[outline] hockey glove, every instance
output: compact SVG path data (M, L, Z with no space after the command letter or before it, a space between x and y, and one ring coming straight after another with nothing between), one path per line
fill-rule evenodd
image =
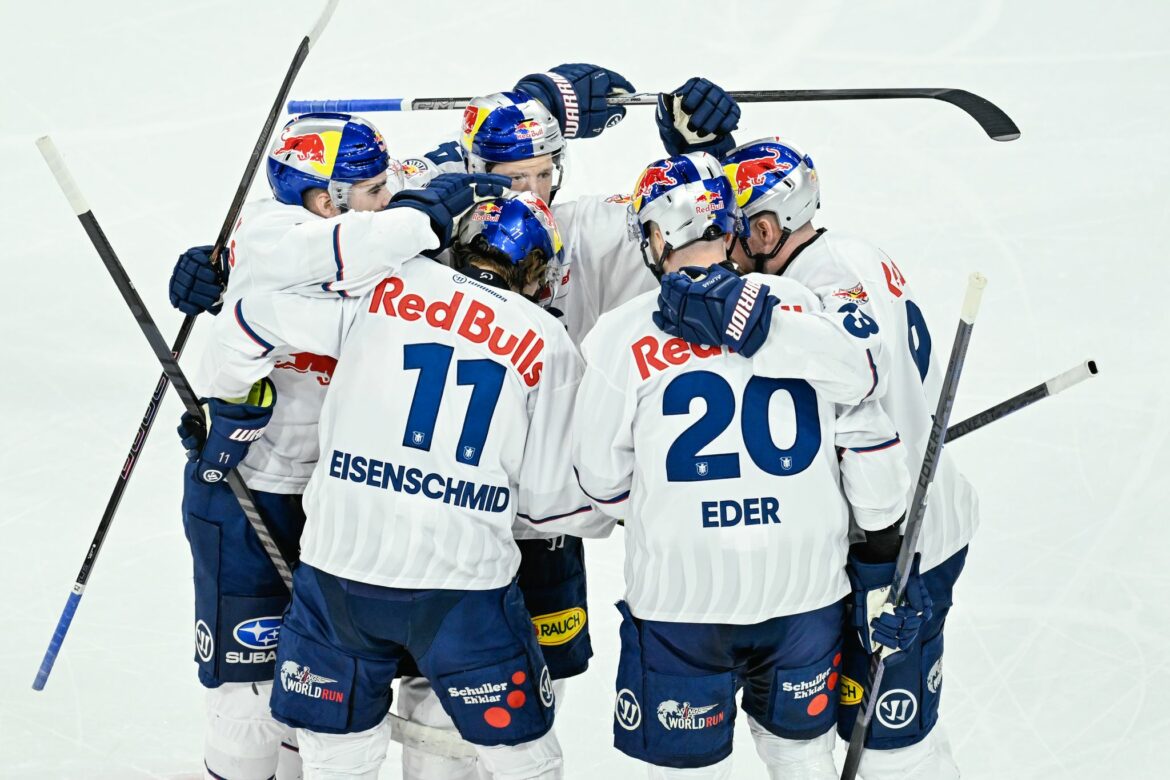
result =
M250 444L262 435L271 418L276 398L276 388L266 377L255 384L247 397L236 402L214 398L202 399L205 419L187 412L182 416L178 431L189 461L198 461L196 476L201 482L210 484L221 480L246 457Z
M671 93L659 94L656 118L660 136L666 149L671 156L692 152L706 152L718 158L730 151L736 145L731 133L737 128L741 112L739 105L725 90L704 78L693 77Z
M858 544L850 550L846 568L853 590L850 617L851 624L858 633L862 645L868 653L881 652L889 663L898 663L904 656L898 652L910 648L917 639L919 630L932 617L932 601L919 573L920 556L916 554L903 596L904 602L896 607L887 606L886 602L895 573L895 562L874 563L863 561L858 555Z
M746 357L752 357L766 339L777 300L769 295L769 286L741 278L722 264L705 269L691 267L664 275L661 281L657 312L652 315L655 325L667 333L682 338L689 343L711 346L726 346Z
M617 72L587 64L564 64L553 68L549 72L525 75L513 88L529 95L544 105L557 120L566 139L596 137L606 129L619 123L626 116L626 107L618 105L609 105L606 100L607 96L634 92L634 86Z
M193 316L209 311L214 315L219 313L222 306L222 297L227 281L227 271L224 263L214 264L210 256L213 246L191 247L179 257L171 276L169 286L169 294L172 305L186 315Z
M447 248L450 243L454 222L478 201L500 196L511 183L510 177L491 174L466 174L449 173L441 174L430 181L425 189L412 189L402 190L393 196L387 208L409 207L421 211L430 218L432 228L440 241L440 250Z

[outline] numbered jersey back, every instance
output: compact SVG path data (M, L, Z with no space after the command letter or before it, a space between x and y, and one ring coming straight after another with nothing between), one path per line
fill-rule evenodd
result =
M345 334L341 354L322 416L322 454L307 495L309 519L304 540L304 560L338 575L389 586L476 589L507 584L519 561L510 530L517 511L525 511L520 481L537 494L555 495L562 485L541 486L540 464L529 464L524 457L534 446L528 435L537 390L579 375L579 358L555 319L518 295L489 288L429 260L411 261L359 302ZM567 458L559 482L570 481ZM556 431L540 431L533 436L559 436Z
M597 368L608 377L614 392L596 400L598 414L629 417L632 441L612 444L632 447L636 464L626 512L626 575L630 608L639 618L693 622L752 623L822 607L843 596L848 588L843 571L848 525L847 508L841 493L835 441L835 407L797 368L790 377L756 370L755 362L721 348L695 346L661 332L650 322L658 294L649 292L602 318L584 344L590 373ZM790 311L820 312L820 303L808 290L785 279L768 279L772 294ZM582 395L577 409L595 401ZM800 345L816 355L817 343ZM614 501L618 496L595 496L602 501Z

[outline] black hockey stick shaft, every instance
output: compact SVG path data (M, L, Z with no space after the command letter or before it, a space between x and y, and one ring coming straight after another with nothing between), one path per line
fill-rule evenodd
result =
M160 403L171 380L165 371L158 380L125 462L105 507L103 514L45 654L33 685L34 690L42 690L52 669L113 519L138 459L140 451L151 431ZM311 30L299 43L256 142L213 247L212 260L217 264L238 217L292 85L312 46L328 23L339 0L328 0L327 5ZM171 355L177 362L193 329L195 317L185 316L171 349Z
M957 107L975 120L989 137L997 141L1012 141L1020 136L1020 129L1003 110L989 100L965 90L948 88L872 88L866 89L789 90L733 91L729 93L739 103L906 99L930 99L943 101ZM287 108L291 114L313 111L376 112L464 109L473 97L440 97L436 98L407 98L306 100L290 101ZM614 105L657 105L658 93L633 93L608 96L607 102Z
M927 498L944 448L949 419L986 280L980 273L970 275L960 318L915 490L907 511L906 527L895 565L895 576L887 601L890 605L900 603L911 569L926 508ZM885 668L883 654L875 653L870 660L869 675L851 737L840 780L855 780L869 725L873 716Z
M1088 360L1069 370L949 427L945 438L948 443L1048 397L1049 397L1098 374L1098 369L1095 360Z

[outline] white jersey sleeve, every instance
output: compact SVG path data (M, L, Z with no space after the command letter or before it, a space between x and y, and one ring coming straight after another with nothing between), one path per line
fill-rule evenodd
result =
M576 396L583 370L583 362L576 348L558 326L550 330L551 338L545 348L549 354L539 387L529 396L530 420L519 479L518 519L545 535L563 533L590 538L604 538L612 532L613 522L595 510L578 484L573 472L571 450L566 441L566 434L571 431ZM518 537L523 538L529 534L519 533Z
M248 262L240 264L237 276L233 242L229 246L229 262L232 267L225 296L229 298L257 291L267 292L294 289L303 294L335 298L361 295L413 256L438 247L438 240L426 215L416 209L398 208L375 212L347 212L335 218L323 219L302 208L268 200L254 205L241 219L235 230L239 240L247 242Z
M554 204L552 210L562 235L569 267L561 292L554 304L564 312L564 321L574 343L580 344L601 315L658 286L656 279L644 263L638 243L629 239L626 226L628 196L615 195L610 197L590 196L571 202Z
M212 396L222 398L244 397L254 382L268 375L281 355L293 350L302 350L334 359L339 355L346 327L356 311L356 298L351 301L308 298L294 293L266 293L238 299L215 319L213 338L204 354L203 373L208 379L206 391Z
M906 461L906 450L890 420L876 400L868 400L856 406L839 408L836 423L836 444L840 453L842 486L846 498L852 508L854 521L863 531L877 531L895 524L905 512L910 479Z

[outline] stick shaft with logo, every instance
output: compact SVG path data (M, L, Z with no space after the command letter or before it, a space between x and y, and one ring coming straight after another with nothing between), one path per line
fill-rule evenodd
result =
M76 184L51 139L46 136L37 140L37 146L140 327L160 363L166 377L175 388L187 411L199 416L203 414L199 401L177 362L178 354L170 349ZM291 590L291 569L257 510L252 495L237 472L233 470L228 476L228 482L245 515L286 586ZM74 586L33 688L42 690L84 588L84 581ZM96 540L87 557L87 564L90 569L100 546L100 540ZM161 389L156 389L156 394L161 401ZM104 528L98 532L104 536Z
M1011 141L1020 137L1020 129L1003 110L989 100L965 90L948 88L879 88L872 89L776 90L733 91L729 93L738 103L765 102L795 102L847 100L928 99L939 100L957 107L975 120L989 137L997 141ZM473 98L467 97L345 99L289 101L287 109L291 114L320 111L336 111L356 113L464 109ZM638 105L657 106L658 93L633 93L608 96L607 103L618 105Z
M894 606L900 602L909 577L920 533L928 496L946 440L949 419L986 280L980 273L973 273L969 278L959 322L922 463L915 491L907 512L907 523L895 567L895 576L887 601ZM865 686L859 712L852 731L841 780L855 780L869 725L872 720L885 668L884 656L879 653L871 656L868 679Z
M52 669L118 507L123 493L132 475L141 450L152 429L157 412L170 381L169 375L165 371L157 382L117 480L108 500L100 522L44 656L33 685L34 690L42 690ZM326 6L307 35L301 40L288 67L276 97L263 125L213 247L211 258L217 263L251 186L293 82L312 47L330 20L339 0L328 0ZM186 316L169 352L176 361L180 357L193 327L195 317Z

